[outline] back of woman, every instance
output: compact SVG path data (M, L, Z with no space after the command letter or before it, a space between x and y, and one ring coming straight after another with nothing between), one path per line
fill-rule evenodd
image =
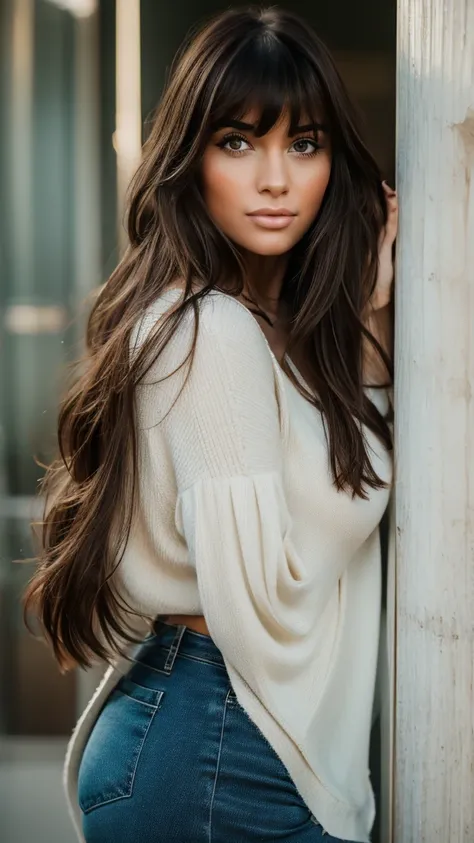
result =
M35 610L62 671L106 659L110 666L70 740L65 765L65 785L71 817L82 843L176 843L368 841L376 812L368 762L379 636L381 585L379 525L392 487L391 361L386 329L393 273L391 250L396 231L396 197L381 182L377 165L360 137L356 115L326 47L305 23L290 12L261 7L226 12L210 20L177 54L130 192L128 251L97 297L88 322L86 360L61 409L58 426L61 457L49 468L42 489L47 496L38 569L25 594L25 611Z

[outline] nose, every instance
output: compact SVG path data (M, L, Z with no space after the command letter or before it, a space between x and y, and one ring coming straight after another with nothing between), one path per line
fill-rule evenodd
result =
M280 150L274 150L263 154L258 165L257 182L257 188L260 193L267 191L272 195L276 197L288 191L289 187L289 180L287 163L285 159L285 153Z

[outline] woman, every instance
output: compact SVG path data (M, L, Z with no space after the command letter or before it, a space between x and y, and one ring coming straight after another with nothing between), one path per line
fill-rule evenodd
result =
M68 749L64 774L69 803L79 839L92 843L212 843L369 841L375 813L368 758L380 616L380 521L387 505L392 480L390 406L389 308L397 208L394 192L381 183L378 167L361 139L354 110L326 47L298 17L274 7L229 11L210 20L177 55L131 190L128 221L130 243L125 257L99 293L88 322L87 359L58 416L61 459L48 470L44 486L49 497L43 525L40 565L25 594L25 610L34 609L62 670L106 658L111 665L76 728Z

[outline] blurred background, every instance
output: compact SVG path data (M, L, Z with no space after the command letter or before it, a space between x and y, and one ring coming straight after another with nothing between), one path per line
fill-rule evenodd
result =
M57 409L67 362L81 353L87 296L106 279L116 264L124 245L124 195L174 53L189 28L216 11L248 4L193 0L0 0L0 647L0 841L8 843L73 843L73 833L66 812L60 780L66 743L77 718L100 679L101 670L75 671L61 677L46 646L29 635L22 623L20 597L33 565L12 562L33 556L30 521L42 515L34 500L42 470L33 461L50 462L54 452ZM362 113L367 137L385 178L394 186L396 37L395 0L333 0L329 3L292 0L284 5L306 18L330 47L341 73Z

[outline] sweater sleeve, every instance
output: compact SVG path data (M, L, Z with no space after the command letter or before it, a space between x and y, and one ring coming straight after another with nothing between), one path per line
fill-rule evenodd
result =
M195 567L203 614L211 635L224 657L262 699L266 697L265 683L287 680L292 669L291 643L305 635L311 619L309 577L292 537L292 519L286 503L282 469L282 435L275 365L264 336L255 320L233 301L203 302L195 357L186 383L163 422L163 433L176 476L177 490L175 525L188 547L189 557ZM176 357L170 349L171 370L184 358L183 333L191 342L192 334L189 323L182 334L171 341L182 349Z

